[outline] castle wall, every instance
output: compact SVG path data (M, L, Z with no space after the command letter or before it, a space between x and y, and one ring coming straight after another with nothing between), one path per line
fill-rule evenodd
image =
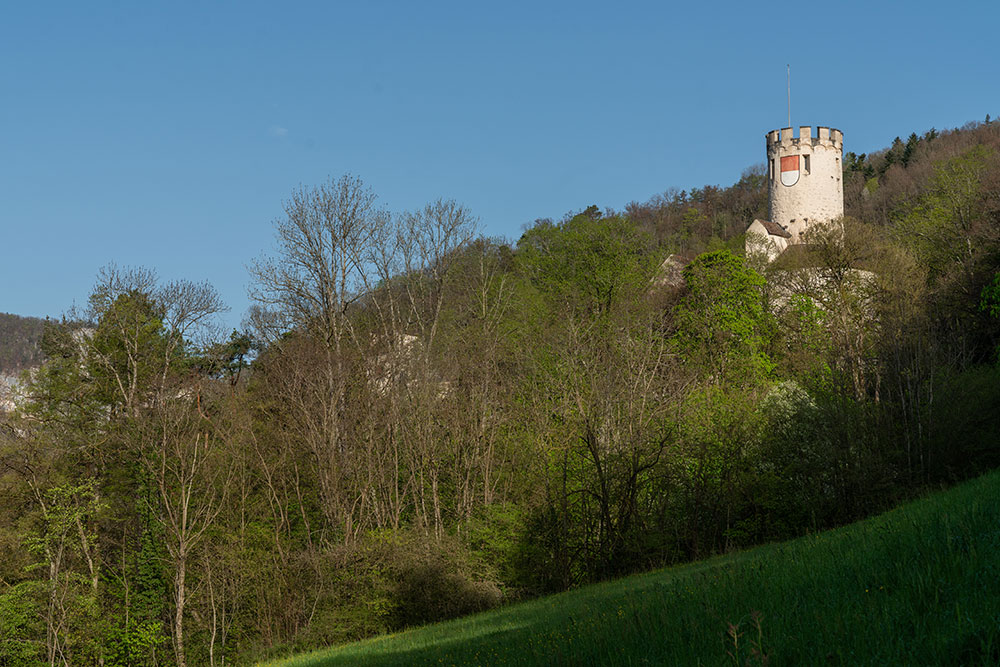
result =
M763 255L767 264L775 260L788 246L788 239L770 234L760 220L755 220L748 228L746 232L746 256Z
M792 127L770 131L766 136L769 184L769 220L783 226L792 236L790 243L800 243L800 234L813 224L832 220L843 216L842 152L843 148L843 134L838 130L820 126L814 136L812 126L799 127L799 136L795 138ZM793 164L798 167L794 183L790 184ZM783 183L782 174L783 165L785 178Z

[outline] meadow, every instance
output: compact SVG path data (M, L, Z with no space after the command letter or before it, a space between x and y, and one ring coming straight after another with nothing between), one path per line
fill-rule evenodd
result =
M420 664L597 665L811 665L933 665L1000 664L1000 472L994 472L957 487L925 497L868 520L802 538L587 587L473 616L270 663L284 667Z

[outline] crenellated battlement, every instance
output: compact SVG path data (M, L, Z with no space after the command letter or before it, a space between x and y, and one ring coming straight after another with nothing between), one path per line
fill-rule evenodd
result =
M794 133L795 129L790 127L770 131L766 135L767 150L769 154L774 150L788 149L805 145L831 147L842 151L843 141L843 135L840 130L823 126L818 126L814 135L812 126L800 126L796 137Z
M800 243L802 234L812 225L843 217L843 173L842 168L843 136L842 131L824 126L801 126L797 128L787 127L766 133L769 194L769 219L791 234L790 244Z
M801 126L776 129L766 133L766 143L768 198L768 221L754 221L747 232L747 256L760 250L756 244L763 238L768 261L792 246L806 242L808 230L816 225L838 220L844 216L843 185L843 134L840 130L824 126Z

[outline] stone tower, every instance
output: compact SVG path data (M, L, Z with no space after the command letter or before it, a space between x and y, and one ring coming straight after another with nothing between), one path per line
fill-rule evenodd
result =
M800 234L813 224L843 217L844 208L843 200L842 165L843 136L840 130L819 126L815 137L810 126L799 127L799 136L795 137L791 127L768 132L766 138L769 184L769 221L778 225L789 234L788 245L801 243Z

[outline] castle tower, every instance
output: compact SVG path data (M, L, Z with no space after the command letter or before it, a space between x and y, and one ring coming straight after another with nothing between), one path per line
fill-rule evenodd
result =
M843 134L840 130L819 126L814 137L811 126L799 127L799 137L793 136L793 128L768 131L766 138L769 184L769 221L778 225L790 235L789 244L801 243L800 234L813 224L842 217L844 213L842 171Z

